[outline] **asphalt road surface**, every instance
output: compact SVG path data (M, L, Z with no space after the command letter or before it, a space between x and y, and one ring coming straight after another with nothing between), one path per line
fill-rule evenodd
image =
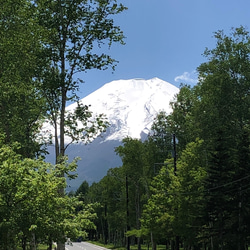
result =
M66 244L65 247L66 250L107 250L107 249L90 243L84 242L72 242L72 246L71 244L69 245Z

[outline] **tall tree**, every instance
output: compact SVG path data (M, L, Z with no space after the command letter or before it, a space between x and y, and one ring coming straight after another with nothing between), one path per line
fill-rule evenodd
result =
M81 185L79 187L75 193L75 195L79 197L80 200L85 201L86 201L87 193L88 195L89 185L87 181L83 181Z
M46 27L48 34L48 39L45 45L45 52L44 56L50 61L50 66L44 73L43 83L40 87L48 101L50 118L55 128L55 147L57 162L60 156L64 156L67 145L65 142L65 135L68 135L73 141L80 140L87 140L105 127L105 123L101 117L97 117L96 122L89 125L91 113L86 105L79 105L77 111L67 117L66 110L67 101L72 100L78 100L76 93L82 80L77 77L77 73L84 72L91 69L95 69L104 70L110 66L114 67L116 61L100 49L106 42L109 48L113 42L118 42L123 43L123 34L119 27L114 24L113 16L122 12L125 8L122 4L118 4L116 0L77 0L71 1L67 0L53 1L37 0L33 2L37 10L37 17L41 26ZM79 119L82 123L82 127L79 131L74 119Z
M197 139L193 142L188 143L177 162L178 170L178 176L177 176L179 185L175 191L178 193L179 197L178 220L179 224L178 233L181 237L183 243L187 249L191 248L196 249L202 248L202 243L204 246L207 240L203 233L204 220L205 206L205 179L207 178L206 165L207 165L205 152L204 149L204 141Z
M179 203L179 194L176 189L178 187L178 183L176 175L174 174L174 170L173 161L171 161L167 166L163 166L160 170L158 174L154 178L150 186L151 194L144 207L142 217L142 228L151 236L152 250L156 249L156 244L159 244L161 242L173 241L178 232L179 225L177 216Z
M78 103L78 107L73 114L66 113L66 107L67 101L71 100L78 101L77 93L79 86L83 81L76 77L78 73L85 72L91 69L105 70L110 66L114 68L116 61L109 56L103 48L106 43L109 49L114 42L123 43L123 34L119 27L114 24L113 17L125 10L124 6L115 0L62 0L56 1L36 0L32 2L37 11L36 15L41 26L46 28L48 32L47 40L44 47L45 48L44 57L50 61L50 65L44 72L42 83L39 87L42 91L47 100L49 107L49 118L55 130L55 147L56 163L59 163L65 154L65 151L68 145L65 141L65 135L69 136L72 142L81 140L87 141L106 128L107 124L102 114L95 119L91 119L92 114L89 110L89 106ZM64 249L64 245L60 244L57 249Z
M188 85L181 85L180 92L176 95L175 100L170 103L173 110L171 114L167 118L170 133L175 134L178 141L177 150L180 154L185 148L188 143L193 141L199 136L198 129L195 122L194 113L195 108L196 104L199 100L196 95L196 90L197 86L192 88Z
M117 168L112 168L108 170L107 175L102 178L98 183L94 183L90 186L89 191L87 196L87 200L91 202L97 202L101 205L97 209L98 218L96 221L97 228L96 235L90 233L90 239L96 239L105 243L112 243L116 246L122 246L125 238L124 232L126 231L126 210L125 187L125 178L123 169L121 167Z
M247 225L242 221L248 221L248 204L246 184L247 180L245 177L249 175L249 132L248 128L249 120L249 108L250 104L249 100L250 78L248 70L250 66L250 37L248 32L243 27L239 27L232 30L231 36L225 35L222 30L215 33L215 37L217 41L216 48L204 51L208 61L200 65L198 69L199 75L199 89L196 91L200 101L197 106L196 121L200 129L200 136L204 141L206 146L208 167L208 175L206 187L209 191L207 199L207 213L208 227L211 231L213 247L219 249L245 249L246 241L246 230L249 230ZM242 203L246 204L244 211L240 208ZM244 185L244 197L241 191Z
M166 159L171 157L173 152L173 134L168 120L168 116L166 112L162 111L157 114L157 115L153 122L152 126L151 127L151 132L149 136L148 141L152 143L155 147L154 154L155 164L156 168L159 163L158 167L162 166L162 165Z
M126 182L127 209L127 222L128 230L135 229L139 230L141 228L140 221L142 210L142 206L145 201L144 199L147 198L143 195L147 186L147 181L148 167L145 155L145 148L144 144L140 140L127 137L128 138L123 139L123 145L116 148L117 154L121 157L123 164L122 168L125 174ZM138 238L138 249L140 249L140 238ZM128 249L129 247L129 236L128 238Z
M16 141L20 142L21 147L17 150L25 157L33 157L39 153L41 146L37 139L39 125L39 121L45 113L45 103L42 97L35 87L35 78L41 73L42 65L39 58L42 48L41 42L43 35L43 30L33 18L33 9L31 3L25 0L15 1L1 1L0 20L0 57L1 61L0 70L0 130L5 136L5 143L10 144Z

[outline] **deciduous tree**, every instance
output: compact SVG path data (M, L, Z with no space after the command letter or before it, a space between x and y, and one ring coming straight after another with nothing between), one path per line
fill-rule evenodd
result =
M5 136L5 143L10 144L16 141L20 143L19 153L26 157L35 157L41 150L41 143L43 140L37 140L39 125L39 121L45 113L45 103L42 97L35 87L35 79L41 72L42 67L39 56L42 50L42 45L41 45L43 30L33 17L33 11L32 4L27 0L13 1L1 1L0 20L0 58L1 62L0 69L0 130Z
M94 227L93 221L95 215L91 205L85 206L81 213L76 213L76 207L80 205L77 199L61 195L58 190L66 187L66 181L64 177L58 177L58 167L62 171L74 170L76 164L72 163L67 167L64 162L59 166L54 166L39 159L39 160L24 158L20 155L16 154L14 148L19 145L3 146L1 142L0 153L0 243L1 249L13 249L22 244L22 248L26 249L27 245L31 243L34 245L40 241L44 242L51 246L52 241L65 241L67 237L73 237L86 236L86 230Z
M105 120L100 116L96 118L95 122L89 118L92 116L88 105L80 103L74 114L66 114L66 105L68 100L78 100L77 93L79 86L83 81L77 77L77 73L85 72L91 69L95 69L104 70L110 66L114 67L115 61L106 53L100 49L105 43L110 47L115 42L123 43L123 34L119 27L114 24L113 16L122 12L126 8L115 0L81 0L67 1L69 0L51 1L37 0L33 2L37 12L37 17L41 26L45 27L48 33L47 41L45 44L45 50L44 57L50 61L50 65L44 72L43 83L39 86L47 100L49 107L49 118L55 129L55 148L57 163L60 156L64 156L67 145L65 142L65 135L69 136L73 141L83 140L87 140L102 131L106 126ZM80 131L79 126L76 120L80 120L81 125Z

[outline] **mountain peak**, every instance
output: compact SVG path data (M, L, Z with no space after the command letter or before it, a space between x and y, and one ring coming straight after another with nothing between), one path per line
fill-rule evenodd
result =
M164 110L169 114L171 110L169 103L178 92L180 90L173 85L156 77L148 80L142 79L116 80L108 83L86 97L80 100L80 102L87 105L91 104L91 111L95 114L105 113L110 123L110 127L105 134L105 140L121 140L128 136L135 138L141 138L143 134L148 133L150 129L153 119L159 111ZM68 107L69 110L75 108L77 104L73 104Z

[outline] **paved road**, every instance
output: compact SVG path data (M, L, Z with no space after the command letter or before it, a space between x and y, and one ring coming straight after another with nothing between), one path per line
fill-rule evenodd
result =
M72 245L65 245L65 249L68 250L107 250L107 249L90 243L84 242L73 242Z

